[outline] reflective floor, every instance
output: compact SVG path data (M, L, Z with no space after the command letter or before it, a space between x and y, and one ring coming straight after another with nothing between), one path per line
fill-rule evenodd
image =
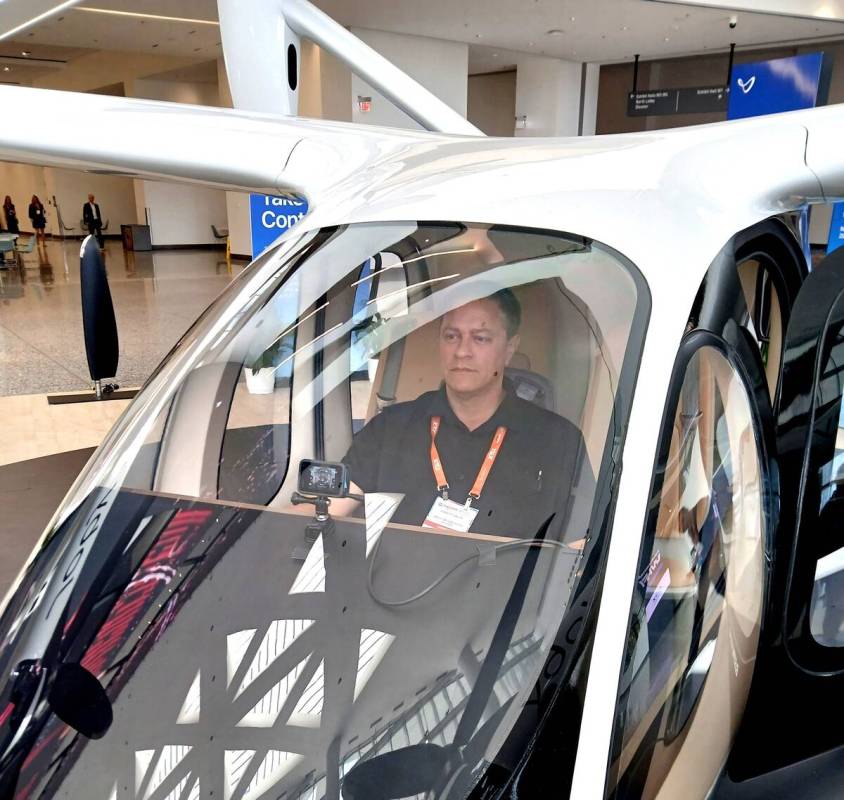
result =
M90 388L82 329L79 272L79 240L51 241L26 256L23 270L8 263L0 272L0 396L37 394ZM125 253L119 241L107 241L105 258L119 332L120 352L117 381L122 386L139 386L195 319L245 265L236 261L230 270L220 250L183 250Z

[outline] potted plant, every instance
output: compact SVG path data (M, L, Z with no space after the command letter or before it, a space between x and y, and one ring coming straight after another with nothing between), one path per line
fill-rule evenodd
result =
M292 352L292 342L286 341L288 337L280 338L276 340L266 349L245 369L247 388L251 394L271 394L274 390L279 365L282 360L282 354Z
M247 389L252 394L270 394L274 391L275 385L276 360L280 350L280 344L278 340L266 350L249 366L245 370Z

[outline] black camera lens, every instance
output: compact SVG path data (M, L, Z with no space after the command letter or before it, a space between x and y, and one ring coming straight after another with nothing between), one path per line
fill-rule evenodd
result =
M310 470L310 479L311 483L315 488L324 489L331 489L335 484L336 472L333 468L322 466L313 466Z
M298 490L304 494L343 497L347 496L349 485L349 474L347 466L339 462L326 462L304 459L300 460Z

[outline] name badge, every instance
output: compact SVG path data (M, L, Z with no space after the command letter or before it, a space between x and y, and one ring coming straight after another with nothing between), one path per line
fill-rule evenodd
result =
M479 510L463 504L437 497L426 517L422 527L441 530L448 530L460 532L468 532Z

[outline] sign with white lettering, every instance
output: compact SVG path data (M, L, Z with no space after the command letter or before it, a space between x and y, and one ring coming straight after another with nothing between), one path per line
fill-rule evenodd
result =
M627 116L643 116L694 113L723 112L727 108L728 86L706 86L647 90L628 93Z
M250 199L250 208L252 251L252 258L256 258L281 235L298 223L308 213L308 202L303 198L294 198L257 194L251 194Z
M827 253L830 253L844 245L844 203L838 202L833 205L833 209L828 238Z

